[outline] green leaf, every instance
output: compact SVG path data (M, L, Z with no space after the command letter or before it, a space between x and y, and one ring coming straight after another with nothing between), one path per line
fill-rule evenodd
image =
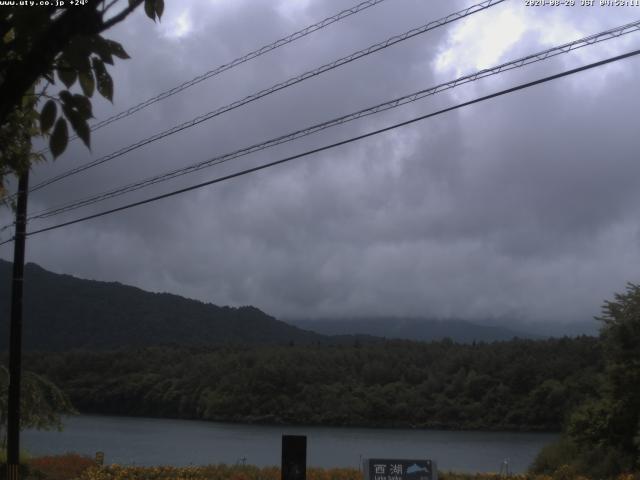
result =
M98 55L103 62L109 64L113 65L113 60L112 55L111 48L109 44L104 38L99 35L93 35L90 39L91 50Z
M145 12L147 16L155 22L156 11L155 8L155 0L145 0L144 7Z
M60 79L67 88L69 88L75 83L77 76L77 72L67 64L65 64L57 68L57 74Z
M113 90L114 90L112 78L106 71L104 76L98 83L98 90L101 95L106 98L113 103Z
M87 74L83 72L79 74L79 82L83 92L87 97L92 97L95 87L95 83L93 74L90 70Z
M88 126L86 120L92 117L92 107L89 99L83 95L77 94L72 95L66 91L62 91L60 95L62 102L62 106L63 112L69 122L78 135L88 147L90 146L89 141L90 131Z
M54 128L53 132L50 138L49 147L55 159L64 152L66 148L68 141L68 129L66 120L61 116L57 121Z
M42 132L45 133L49 131L53 125L56 117L57 111L57 106L54 100L48 100L45 104L40 114L40 127Z
M96 79L105 72L106 72L106 68L103 63L99 58L93 57L92 60L92 65L94 73L95 73Z
M103 62L99 59L93 57L93 66L97 82L97 89L100 94L112 102L113 100L113 82L105 67Z
M159 20L160 20L164 10L164 0L156 0L155 3L155 11Z
M69 91L65 90L63 90L59 92L59 96L63 103L69 103L69 105L72 101L72 96Z
M73 129L86 146L90 149L90 129L85 119L75 110L70 110L67 117Z
M2 40L4 44L8 44L14 41L15 39L15 31L13 28L11 29L5 33Z
M124 49L121 44L115 41L106 39L105 41L109 47L112 54L121 59L127 59L131 58Z
M91 70L89 58L92 52L90 38L92 37L82 36L81 37L77 37L66 47L61 56L60 60L77 71L78 72L87 72Z
M22 97L20 103L22 108L28 108L29 106L33 107L34 97L34 90L32 86Z
M92 107L91 102L88 97L80 94L73 94L73 104L75 109L80 115L85 120L93 117L92 112Z
M63 102L62 105L63 114L69 119L70 117L74 115L78 115L78 113L74 111L73 105L69 102Z

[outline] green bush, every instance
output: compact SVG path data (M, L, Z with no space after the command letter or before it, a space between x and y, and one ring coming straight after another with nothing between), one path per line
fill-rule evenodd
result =
M566 436L562 436L560 440L544 447L537 456L529 469L530 474L551 476L555 479L570 479L579 476L599 479L612 478L624 472L633 471L633 459L613 447L604 444L592 445L588 448L583 445L579 445Z
M542 448L542 449L530 466L529 471L534 474L552 475L560 468L564 465L572 463L578 456L578 447L571 441L563 436L557 441Z

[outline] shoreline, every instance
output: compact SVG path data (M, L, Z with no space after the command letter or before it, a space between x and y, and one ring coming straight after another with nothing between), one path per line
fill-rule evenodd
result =
M399 424L389 425L385 424L365 423L334 424L328 423L289 423L282 421L265 421L249 418L235 420L223 419L213 419L182 417L160 416L136 415L117 413L87 412L79 412L79 415L67 415L62 418L87 417L104 417L130 419L165 420L196 422L202 422L232 426L285 427L297 428L358 429L399 431L403 430L418 431L423 431L473 433L510 433L559 435L561 430L546 429L542 428L520 427L513 425L498 426L494 428L462 426L435 424L428 426L420 426L409 424Z

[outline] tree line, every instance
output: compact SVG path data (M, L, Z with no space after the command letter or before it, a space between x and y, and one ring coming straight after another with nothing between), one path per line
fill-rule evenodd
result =
M324 425L470 429L561 430L570 411L597 393L599 378L604 370L602 349L596 337L579 337L538 341L522 340L464 345L447 340L429 343L390 341L373 344L241 347L157 347L111 351L78 351L29 355L25 360L29 368L49 378L68 394L74 406L81 412L242 422Z

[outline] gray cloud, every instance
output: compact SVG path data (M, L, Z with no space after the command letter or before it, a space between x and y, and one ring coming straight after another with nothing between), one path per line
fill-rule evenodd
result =
M415 315L476 318L511 316L527 320L581 320L598 313L600 303L628 281L639 281L640 248L638 139L633 122L640 102L634 91L640 63L633 60L500 98L354 144L185 195L31 238L28 247L28 259L56 271L132 284L152 290L173 292L220 304L253 304L279 316ZM496 63L628 21L630 10L613 8L529 9L510 1L469 21L442 28L283 91L32 195L31 212L197 161L454 78L458 73L474 71L474 63L498 50ZM115 67L116 106L100 101L95 108L100 119L344 7L343 1L275 2L265 0L169 2L160 27L139 14L112 32L134 58ZM388 2L199 85L149 109L95 133L92 153L76 144L55 164L39 166L33 177L43 179L384 38L461 8L470 2ZM589 61L631 49L639 40L638 34L475 83L420 102L133 194L126 199L137 199L309 149ZM522 34L500 22L505 9L522 22ZM447 66L437 61L448 50L453 60ZM190 32L176 38L180 26L190 25ZM100 211L102 205L81 212ZM498 30L496 43L488 40Z

